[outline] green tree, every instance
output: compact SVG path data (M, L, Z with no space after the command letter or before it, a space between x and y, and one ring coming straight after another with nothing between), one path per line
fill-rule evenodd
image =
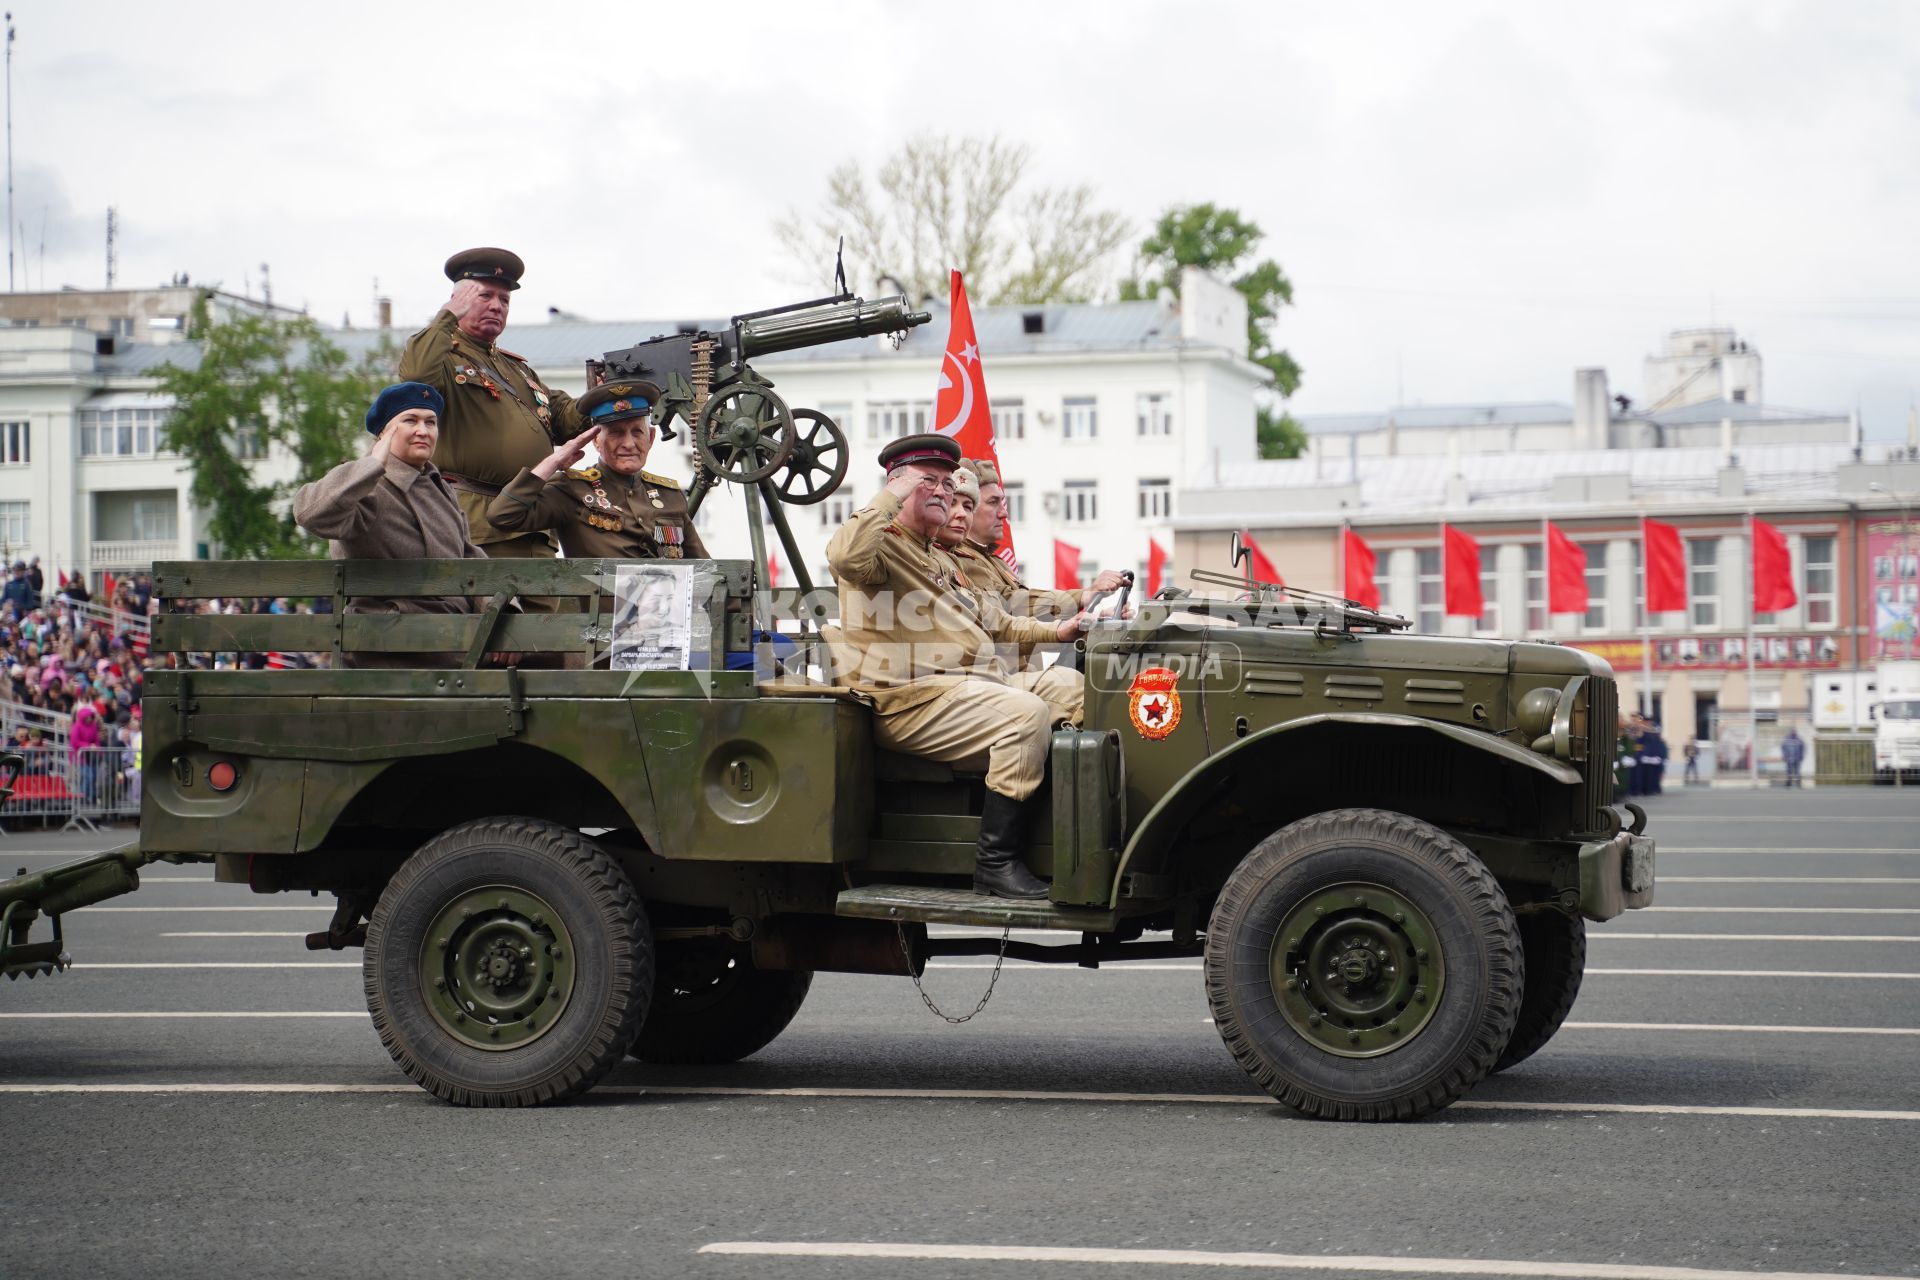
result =
M160 389L175 401L163 432L163 444L186 460L193 504L209 512L208 535L226 559L302 559L323 553L325 545L298 529L289 511L292 491L354 455L362 439L365 408L388 378L395 354L386 346L353 360L310 319L240 314L216 323L209 322L203 299L190 325L200 347L197 365L166 363L157 370ZM256 463L272 445L292 454L295 477L279 482L261 479Z
M1271 328L1281 308L1292 303L1292 285L1280 266L1271 259L1252 260L1265 236L1259 226L1231 209L1206 203L1173 207L1163 214L1140 246L1136 276L1121 282L1122 299L1153 298L1163 289L1179 295L1181 268L1194 265L1230 282L1248 301L1248 357L1267 370L1282 404L1258 407L1257 436L1262 458L1298 457L1306 445L1305 432L1286 410L1283 401L1298 389L1302 369L1289 353L1272 345Z
M961 270L973 299L994 303L1020 304L1087 301L1106 285L1105 266L1133 229L1118 213L1100 208L1091 186L1039 186L1028 181L1032 149L996 137L984 140L923 133L909 139L879 165L870 179L857 162L845 162L829 173L826 197L813 212L790 211L773 224L777 236L809 279L830 272L841 236L854 286L869 288L883 276L897 280L911 300L947 297L949 269Z

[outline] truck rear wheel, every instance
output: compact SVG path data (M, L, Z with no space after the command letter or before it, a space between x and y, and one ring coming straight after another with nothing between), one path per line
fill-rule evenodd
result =
M622 1058L644 1018L653 986L653 947L649 924L627 873L593 841L555 823L503 816L467 823L442 832L407 859L382 893L368 924L363 973L369 1012L383 1044L407 1076L446 1101L472 1106L522 1106L564 1100L588 1089Z
M792 1022L811 987L811 971L757 970L743 947L716 938L662 944L650 1008L631 1052L635 1058L658 1064L715 1064L735 1062L764 1048Z
M1585 921L1553 909L1519 916L1518 926L1525 956L1525 986L1513 1035L1493 1069L1496 1073L1518 1064L1545 1045L1568 1017L1581 987L1586 953Z
M1428 823L1383 810L1335 810L1293 823L1259 844L1227 879L1209 925L1205 962L1207 991L1217 1028L1235 1058L1272 1097L1309 1116L1370 1121L1413 1119L1445 1107L1487 1074L1511 1037L1524 986L1524 956L1513 913L1499 884L1468 848Z

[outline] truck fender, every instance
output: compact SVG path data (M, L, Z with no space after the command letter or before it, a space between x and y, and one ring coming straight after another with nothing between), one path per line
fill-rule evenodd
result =
M1311 715L1260 730L1203 760L1171 787L1147 813L1128 841L1119 863L1108 905L1117 907L1122 881L1139 860L1159 852L1193 816L1194 807L1209 795L1216 781L1236 768L1244 754L1259 749L1284 734L1308 734L1339 725L1365 726L1379 730L1425 732L1492 756L1511 766L1532 770L1562 785L1579 785L1583 777L1574 767L1492 734L1462 726L1391 713L1354 711Z

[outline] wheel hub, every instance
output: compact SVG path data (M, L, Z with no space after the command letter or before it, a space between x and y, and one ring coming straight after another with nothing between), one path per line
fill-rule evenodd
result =
M1378 884L1348 883L1324 889L1299 902L1285 917L1272 945L1270 972L1276 999L1284 1017L1297 1033L1324 1050L1345 1057L1371 1057L1390 1052L1416 1037L1436 1011L1445 978L1444 959L1433 923L1411 900Z
M512 887L492 886L465 891L447 903L435 916L424 939L419 971L428 1010L444 1030L470 1046L491 1050L513 1049L539 1038L553 1025L571 998L575 980L575 961L571 938L551 905L536 895Z

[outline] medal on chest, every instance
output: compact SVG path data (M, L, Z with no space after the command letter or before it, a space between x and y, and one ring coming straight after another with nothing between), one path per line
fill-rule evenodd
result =
M665 504L660 493L656 488L648 487L646 491L646 495L649 500L652 507L657 510L664 509Z

